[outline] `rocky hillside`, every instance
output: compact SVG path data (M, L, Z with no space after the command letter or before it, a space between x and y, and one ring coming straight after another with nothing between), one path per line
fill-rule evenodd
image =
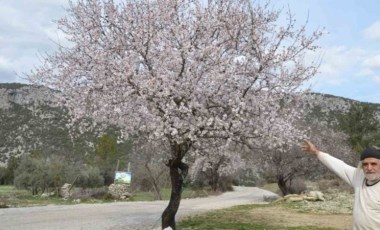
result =
M55 105L51 100L56 92L48 88L31 86L20 84L0 84L0 165L6 162L9 157L32 152L37 151L41 154L64 154L70 157L79 156L87 153L93 149L92 147L96 137L95 133L91 133L81 134L73 141L67 127L67 111L64 109Z
M67 126L67 111L63 108L56 106L51 100L57 92L48 88L25 85L23 84L12 83L10 84L0 84L0 165L6 162L9 157L37 151L41 154L64 154L70 157L80 157L92 151L95 141L99 134L94 132L76 135L75 141L72 139ZM333 123L337 123L337 116L348 111L353 103L361 103L349 99L328 95L316 94L312 94L310 101L317 105L310 111L306 111L307 117L304 118L309 121L311 120L320 122ZM378 116L380 119L380 104L369 104L377 108Z

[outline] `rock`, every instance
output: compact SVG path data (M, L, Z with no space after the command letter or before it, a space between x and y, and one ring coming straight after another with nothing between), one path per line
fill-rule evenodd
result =
M65 183L60 189L60 196L64 199L69 199L71 196L70 187L71 189L71 184Z
M55 194L55 192L51 192L49 193L45 193L41 194L41 198L47 198L51 196L54 196Z
M304 200L309 201L325 201L324 196L323 198L323 193L319 191L310 191L307 195L291 194L285 196L281 199L275 201L277 202L283 200L287 201L288 202L299 202Z
M108 188L108 193L112 195L115 199L127 199L131 197L131 193L129 191L129 185L125 184L111 184Z
M325 199L323 193L320 191L311 191L307 194L307 198L308 197L315 199L315 201L325 201Z
M288 202L299 202L304 200L305 199L301 196L297 197L292 196L294 197L289 197L285 200Z

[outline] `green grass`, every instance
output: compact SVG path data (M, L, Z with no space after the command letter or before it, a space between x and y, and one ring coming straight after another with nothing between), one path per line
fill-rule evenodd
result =
M205 214L194 216L189 217L182 220L178 223L178 228L184 230L190 230L188 229L199 230L224 229L233 230L249 230L253 229L268 230L334 230L334 228L321 228L313 226L305 226L289 227L276 225L265 219L254 220L250 214L250 211L257 208L272 208L276 205L271 204L267 205L257 204L259 205L246 205L236 206L231 208L225 209L209 212Z
M0 208L13 207L23 207L38 206L42 206L52 204L69 204L73 202L71 201L66 201L60 198L56 197L43 198L42 199L40 195L33 196L30 191L20 189L16 189L14 186L6 185L1 185L0 188Z
M26 190L23 190L17 189L13 186L7 185L1 185L0 188L0 197L7 196L22 196L30 194L30 192Z

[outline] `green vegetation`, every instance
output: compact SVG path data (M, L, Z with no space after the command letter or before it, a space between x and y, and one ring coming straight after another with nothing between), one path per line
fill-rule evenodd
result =
M299 225L294 221L290 220L281 220L281 213L277 210L286 210L286 204L258 204L254 205L250 205L236 206L231 208L219 210L200 215L189 217L184 219L178 223L179 229L209 230L216 229L229 229L249 230L253 229L278 230L333 230L337 228L320 226L317 224L305 224L301 222ZM295 214L292 218L296 218L297 212ZM278 214L280 216L273 217Z
M362 152L363 149L368 147L380 144L380 133L379 131L380 125L379 121L376 117L377 107L371 104L362 104L354 103L348 113L340 117L339 121L340 127L347 135L348 133L350 143L354 150L358 153Z
M43 198L39 196L35 196L31 195L29 191L22 189L18 189L13 186L6 185L2 185L1 187L0 185L0 208L13 207L20 207L41 206L51 204L68 204L73 202L71 201L66 201L57 197Z
M71 204L75 204L78 202L74 200L65 200L61 198L56 196L46 197L42 197L39 195L32 195L29 190L23 189L18 189L14 186L8 185L0 185L0 208L11 207L21 207L38 206L42 206L51 204L60 205ZM197 189L185 188L182 195L183 199L201 197L205 197L211 194L209 190L201 189ZM150 192L133 192L131 197L129 201L151 201L155 200L154 193ZM82 203L92 203L113 202L113 199L108 199L110 198L104 195L103 199L89 199L79 201ZM163 189L163 200L169 200L170 196L170 189L166 188L167 189Z

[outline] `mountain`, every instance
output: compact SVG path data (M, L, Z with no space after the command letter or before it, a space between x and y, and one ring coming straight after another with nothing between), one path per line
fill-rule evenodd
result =
M94 152L94 145L96 139L103 133L99 130L83 133L76 132L70 133L67 126L68 122L67 110L56 105L52 100L58 92L45 87L13 83L9 84L0 84L0 166L7 162L10 156L17 156L34 152L41 154L63 154L72 159L82 159L87 154ZM313 93L309 95L308 102L314 105L310 111L305 111L305 120L323 123L334 124L338 123L338 116L348 112L352 105L356 103L366 104L374 107L377 112L377 117L380 121L380 104L373 104L360 102L345 98L330 95Z
M73 141L72 136L67 126L68 122L67 110L56 105L51 100L57 92L48 88L13 83L11 84L0 84L0 165L4 164L10 156L17 156L28 153L37 152L40 154L64 154L69 157L75 158L93 152L93 146L98 134L96 132L80 134L77 131L75 141Z

